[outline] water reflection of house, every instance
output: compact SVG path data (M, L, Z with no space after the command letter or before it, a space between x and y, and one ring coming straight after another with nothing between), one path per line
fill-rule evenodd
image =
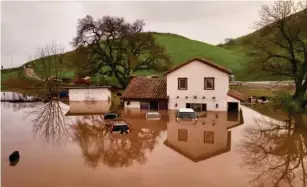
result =
M167 138L164 144L179 153L193 161L196 162L203 160L225 153L229 151L231 147L231 132L229 129L238 125L242 124L242 118L239 113L215 112L209 112L199 118L197 124L181 123L177 123L174 117L172 117L167 125Z
M107 101L87 101L77 102L79 101L71 102L73 101L69 102L70 109L66 115L67 116L73 116L92 115L102 115L107 112L108 112L111 106L111 102Z

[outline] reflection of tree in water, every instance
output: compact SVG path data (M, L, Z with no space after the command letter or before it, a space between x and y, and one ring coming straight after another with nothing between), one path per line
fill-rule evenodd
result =
M48 102L40 105L36 107L33 111L30 112L30 115L34 115L35 116L33 120L33 130L34 136L40 136L44 138L47 143L53 143L58 144L58 145L67 143L67 142L69 138L69 133L68 118L66 118L65 114L60 102L55 100L52 100Z
M139 129L132 129L132 131L126 135L118 134L109 134L109 129L104 125L102 121L98 123L97 120L92 123L87 122L79 119L75 127L74 135L74 139L81 147L86 164L94 168L98 166L100 161L101 162L111 168L127 167L131 166L135 162L141 164L145 164L147 160L146 157L146 151L152 151L154 147L157 142L157 138L160 134L160 130L156 129L155 130L138 128Z
M295 186L299 185L303 186L307 186L307 129L302 127L302 125L294 125L290 120L286 123L278 122L257 121L258 126L256 127L247 128L245 135L241 142L240 149L243 155L243 166L246 166L257 174L252 183L262 187L265 182L270 182L276 186Z

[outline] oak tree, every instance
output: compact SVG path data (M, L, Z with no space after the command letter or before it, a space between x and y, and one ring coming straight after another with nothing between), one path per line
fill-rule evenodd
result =
M164 71L167 69L170 62L169 57L166 53L164 48L156 43L155 39L152 33L148 32L143 32L144 22L139 20L132 23L127 22L123 18L106 16L96 20L91 16L88 15L78 21L77 31L77 35L73 40L72 45L77 48L84 47L91 49L91 61L88 66L92 74L98 73L104 75L116 78L121 86L125 87L128 85L130 76L138 71L149 71L153 70L158 71Z

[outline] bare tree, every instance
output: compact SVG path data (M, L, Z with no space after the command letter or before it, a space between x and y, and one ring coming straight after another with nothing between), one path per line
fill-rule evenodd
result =
M280 0L275 2L271 6L267 5L262 6L261 11L261 20L256 23L256 27L261 29L253 35L255 38L252 45L254 51L249 54L253 59L250 64L252 68L259 68L280 77L287 77L293 79L296 86L296 90L293 96L293 98L299 105L303 107L307 105L306 93L307 87L307 26L307 1L284 1Z
M45 82L44 86L46 86L44 90L46 94L55 93L57 93L58 87L58 80L63 77L63 65L65 60L64 59L64 48L56 43L56 42L53 41L48 44L47 45L42 47L38 47L37 56L37 64L41 67L40 71L42 71L43 77L42 77Z
M62 145L66 144L69 139L70 135L69 131L70 127L69 125L70 121L69 120L65 115L64 110L61 105L59 101L51 100L51 101L40 105L40 106L35 107L33 111L32 111L27 115L34 116L33 123L33 132L35 137L39 136L43 138L47 143L57 144L58 145Z
M250 127L245 129L245 134L240 143L239 150L242 154L243 158L243 166L248 168L255 173L255 177L251 182L257 186L262 186L265 184L276 187L283 186L297 186L301 185L303 187L307 186L307 133L306 129L299 129L294 127L293 120L290 119L286 122L276 122L264 120L256 120L257 126Z
M165 71L168 67L170 63L170 60L163 47L157 44L152 33L143 33L144 22L139 20L132 23L128 23L122 18L106 16L95 21L91 16L87 15L86 17L78 21L77 32L77 36L74 38L72 43L74 47L87 47L91 49L91 63L89 64L92 74L98 73L104 75L113 76L117 79L121 86L126 87L129 81L130 75L137 71L148 70Z

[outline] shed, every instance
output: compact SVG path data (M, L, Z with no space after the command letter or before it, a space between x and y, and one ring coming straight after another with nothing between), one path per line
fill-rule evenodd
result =
M64 87L65 90L66 88L69 92L69 101L109 101L110 103L111 99L111 88L107 86L72 86L70 87Z

